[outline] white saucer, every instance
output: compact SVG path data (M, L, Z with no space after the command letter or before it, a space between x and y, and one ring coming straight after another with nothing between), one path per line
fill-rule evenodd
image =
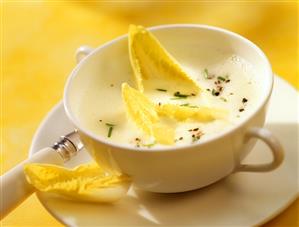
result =
M201 226L253 226L262 224L272 218L283 210L296 199L299 191L298 182L298 94L296 90L280 78L275 77L275 84L266 125L279 139L285 148L285 159L282 165L277 170L267 173L238 173L230 176L217 183L203 189L185 193L175 194L157 194L138 191L131 188L127 196L115 204L103 204L81 203L55 199L44 193L38 195L41 202L50 213L61 222L68 226L154 226L158 225L165 226L175 225L180 226L192 225ZM60 103L50 112L41 125L34 137L30 152L31 154L46 146L50 146L60 137L73 129L64 112L63 105ZM269 161L270 156L265 145L258 143L245 162L255 163ZM82 151L79 155L69 162L67 166L74 166L90 159L86 151Z

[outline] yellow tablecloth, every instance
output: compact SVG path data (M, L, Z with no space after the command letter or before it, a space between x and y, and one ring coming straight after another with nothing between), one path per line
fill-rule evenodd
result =
M2 1L1 8L2 21L1 28L3 29L2 42L3 65L2 86L3 117L1 126L3 130L2 139L2 145L1 174L27 157L29 147L34 133L42 119L52 106L61 99L65 81L70 72L75 65L74 54L76 48L83 44L97 46L127 32L128 24L133 23L148 26L175 23L194 23L207 24L222 27L238 33L250 39L262 48L268 56L276 73L280 75L298 89L299 85L298 76L298 55L297 50L298 40L297 15L298 6L296 1L287 3L279 2L274 3L242 2L223 3L219 2L170 2L166 3L156 2L97 2L87 3L83 1L44 1L39 2L29 1ZM58 222L48 214L38 201L34 194L24 203L4 219L0 224L4 226L61 226ZM298 200L285 211L264 226L298 226Z

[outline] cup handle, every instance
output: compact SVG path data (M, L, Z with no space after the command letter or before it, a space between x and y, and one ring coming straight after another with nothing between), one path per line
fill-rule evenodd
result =
M260 139L269 146L271 153L272 151L273 158L272 162L268 163L260 164L240 164L235 171L236 172L266 172L271 171L277 168L282 162L284 158L284 152L283 148L279 142L275 137L269 130L263 128L253 127L255 128L251 128L246 132L245 137L245 142L251 139L252 138L256 138Z
M91 53L94 49L89 46L85 45L84 46L80 46L76 51L75 55L77 63L78 63L84 58Z

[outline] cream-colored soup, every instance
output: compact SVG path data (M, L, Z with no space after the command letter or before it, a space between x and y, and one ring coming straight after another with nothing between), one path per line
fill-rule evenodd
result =
M255 105L258 101L259 93L260 89L256 79L257 75L250 63L238 56L233 55L214 65L207 65L206 68L194 68L188 65L182 65L193 79L197 81L202 90L200 94L196 96L189 96L186 98L181 98L174 96L175 87L166 87L169 85L154 82L146 81L144 85L145 89L145 94L155 103L170 103L188 106L191 108L194 106L206 106L228 110L228 116L224 119L219 119L206 123L191 121L177 122L171 121L175 126L175 142L173 146L177 146L198 143L226 129L236 124L253 111ZM130 145L134 147L145 147L152 148L168 146L155 143L153 138L150 138L143 133L126 114L124 104L116 104L112 101L122 97L113 97L113 95L120 96L120 86L115 86L118 82L110 81L106 83L91 83L85 94L82 98L78 114L79 119L84 126L96 134L118 144L123 144ZM108 95L103 97L103 93Z

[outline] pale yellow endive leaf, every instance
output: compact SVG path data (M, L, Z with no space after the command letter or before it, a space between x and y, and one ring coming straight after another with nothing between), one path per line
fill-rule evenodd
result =
M170 144L174 142L174 129L163 124L160 121L158 114L157 115L155 104L150 101L144 94L137 90L131 87L126 83L122 83L122 95L126 108L127 114L138 127L149 136L153 136L156 140L158 142L162 144ZM166 133L159 133L163 127Z
M221 109L206 107L199 106L197 107L182 106L174 104L165 104L161 105L156 105L156 109L158 114L161 116L167 116L179 121L184 121L188 119L189 119L201 122L205 122L212 121L218 119L223 119L227 116L228 112L228 111Z
M113 202L119 199L125 195L130 185L130 178L124 175L110 175L105 172L96 164L83 164L73 169L69 169L59 166L47 164L41 164L34 163L25 165L24 171L27 181L38 190L44 192L49 192L58 194L70 199L93 202Z
M181 92L191 94L198 94L200 90L198 85L186 72L181 66L162 46L158 40L148 31L142 26L130 25L129 30L129 53L131 65L133 69L135 81L137 86L137 89L142 92L144 91L144 85L145 81L150 80L151 82L156 81L163 85L167 85L172 88Z

